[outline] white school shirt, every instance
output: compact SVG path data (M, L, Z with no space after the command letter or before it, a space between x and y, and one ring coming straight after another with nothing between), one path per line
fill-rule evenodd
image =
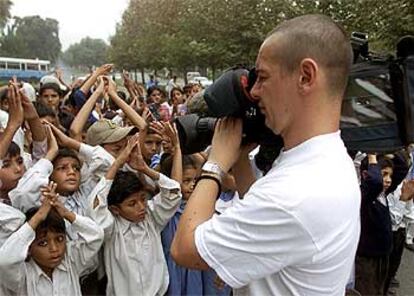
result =
M160 192L153 199L148 201L146 217L144 221L137 223L130 222L119 216L115 216L108 210L107 197L113 181L103 178L91 194L89 198L89 204L88 215L98 223L104 230L105 235L104 244L104 254L105 268L108 279L108 283L106 291L107 295L164 295L167 290L169 282L169 276L161 242L160 233L176 211L181 201L181 195L179 183L161 174L157 183L160 188ZM96 196L100 204L94 209L92 208Z
M344 295L346 284L352 268L360 233L359 209L361 196L356 173L352 161L347 154L339 132L313 137L288 151L282 151L268 174L253 184L243 199L220 215L216 215L195 229L195 241L198 252L208 265L216 271L221 279L234 288L234 295Z
M400 228L407 228L407 233L406 242L410 244L412 241L414 235L414 231L413 227L414 223L414 210L413 199L406 202L400 200L402 186L402 182L396 189L395 191L387 195L387 197L389 208L392 226L392 230L396 231Z
M79 153L80 158L85 160L81 170L81 184L78 191L69 196L63 197L62 201L68 209L83 216L87 197L99 181L101 177L105 175L113 162L113 158L109 158L106 151L102 152L103 148L99 146L93 147L82 143ZM9 192L9 197L13 206L24 212L35 206L40 206L40 188L48 184L50 176L53 170L53 165L49 160L42 158L32 167L26 172L20 180L16 188Z
M103 231L91 219L77 215L71 227L78 232L80 239L73 241L68 241L65 257L62 262L53 272L53 283L49 278L32 259L26 262L25 261L28 254L28 250L35 237L35 232L27 222L10 236L0 249L0 268L2 283L6 287L19 295L69 295L74 296L81 295L79 280L79 276L84 270L90 266L90 262L96 255L103 241Z
M21 227L25 223L26 218L24 214L18 210L0 201L0 249L3 244L10 236L13 233ZM3 285L0 279L0 296L6 295L9 296L14 295L18 295L8 289Z

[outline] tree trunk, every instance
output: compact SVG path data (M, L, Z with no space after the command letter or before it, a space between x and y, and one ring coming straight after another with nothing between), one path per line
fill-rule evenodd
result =
M141 68L140 72L141 70L141 74L142 82L145 86L145 72L144 68Z

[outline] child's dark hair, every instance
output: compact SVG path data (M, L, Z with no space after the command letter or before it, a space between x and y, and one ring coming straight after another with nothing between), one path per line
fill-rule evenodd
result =
M36 229L36 235L41 235L39 234L47 233L47 231L52 231L58 233L66 234L66 228L64 220L54 208L52 208L49 212L45 220L40 223ZM26 213L26 221L29 221L36 213L39 209L40 208L30 208Z
M63 93L59 86L55 83L46 83L41 86L39 90L39 95L41 96L45 90L50 89L54 90L57 94L58 92L59 97L62 97Z
M77 153L70 149L65 148L59 149L57 156L56 156L53 161L53 165L60 159L65 157L69 157L75 159L81 166L81 162L77 154Z
M6 88L0 91L0 102L8 99L8 89Z
M51 108L50 107L45 105L40 102L33 102L33 104L40 118L48 116L54 117L56 116L56 112Z
M380 156L382 157L378 157L378 163L381 169L389 168L394 169L394 164L392 160L384 156Z
M107 198L109 207L111 205L117 205L121 203L132 194L142 191L146 191L150 192L149 188L145 184L145 183L138 178L137 175L131 172L126 172L118 171L115 177L109 193Z
M385 168L389 167L393 169L394 168L393 161L390 159L382 155L381 156L377 156L377 161L379 166L381 170ZM367 171L368 169L368 156L366 156L361 162L360 168L360 172Z
M170 94L170 98L174 97L173 96L174 91L177 91L181 93L182 94L184 94L183 90L179 87L173 87L171 90L169 96Z
M160 166L160 172L164 175L170 177L171 177L172 166L173 160L173 156L170 154L165 153L161 155ZM183 169L188 168L192 168L196 169L197 165L196 161L194 157L190 155L183 155L182 158L182 165Z
M160 92L161 96L165 95L164 91L159 87L157 86L152 86L147 89L147 94L148 98L155 90L158 90Z
M21 150L19 146L14 142L12 141L9 146L7 150L6 157L12 158L13 157L20 156L21 154Z

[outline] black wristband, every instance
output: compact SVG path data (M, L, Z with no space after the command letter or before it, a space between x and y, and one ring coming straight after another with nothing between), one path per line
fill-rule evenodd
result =
M218 187L218 193L216 199L216 201L219 197L221 193L221 183L219 179L219 178L209 174L202 174L197 180L195 184L196 187L198 183L198 182L203 179L214 180Z

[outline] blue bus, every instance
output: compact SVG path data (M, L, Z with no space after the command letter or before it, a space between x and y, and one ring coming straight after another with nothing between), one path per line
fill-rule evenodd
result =
M10 58L6 57L0 57L0 81L8 80L15 76L20 80L31 81L38 81L42 77L48 74L50 66L50 61L45 60L33 59Z

